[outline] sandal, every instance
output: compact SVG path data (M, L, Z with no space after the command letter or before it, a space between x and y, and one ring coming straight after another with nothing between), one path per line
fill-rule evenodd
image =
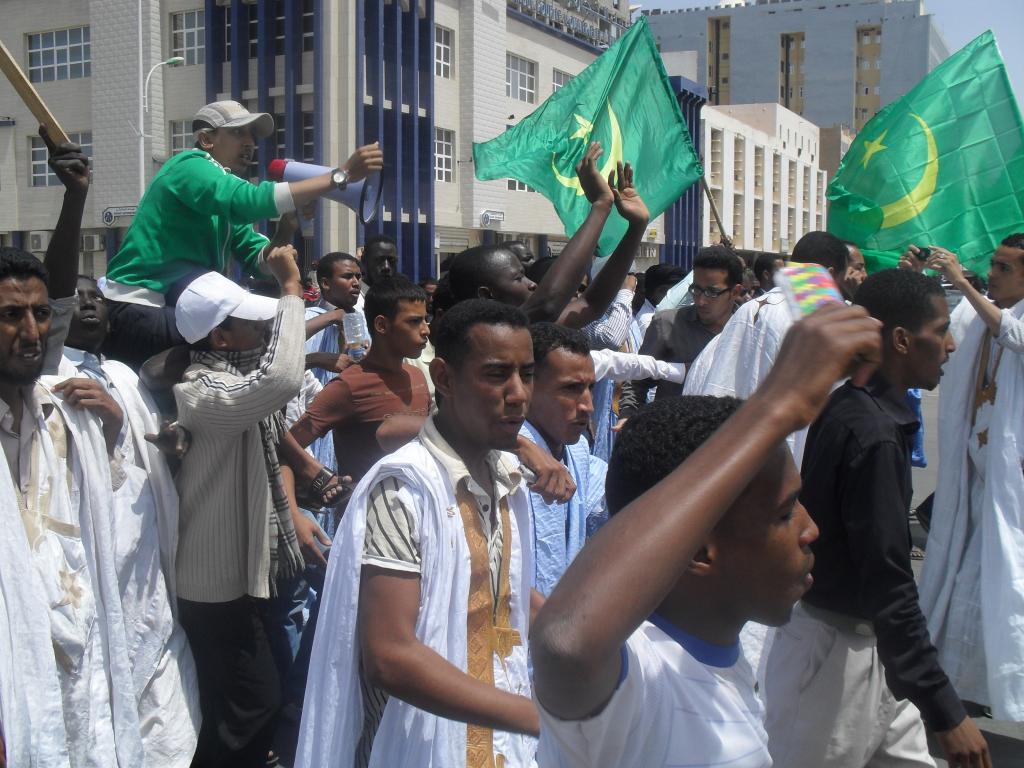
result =
M912 546L910 556L912 560L919 561L923 561L925 554L924 550L919 547L915 545Z

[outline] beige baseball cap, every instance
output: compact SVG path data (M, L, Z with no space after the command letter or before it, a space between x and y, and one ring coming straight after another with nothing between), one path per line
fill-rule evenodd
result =
M197 122L202 122L215 129L241 127L249 127L255 137L261 139L266 138L273 134L275 127L273 117L266 113L251 113L242 105L236 101L230 100L224 100L211 103L204 106L196 113L193 119L193 130L198 129Z

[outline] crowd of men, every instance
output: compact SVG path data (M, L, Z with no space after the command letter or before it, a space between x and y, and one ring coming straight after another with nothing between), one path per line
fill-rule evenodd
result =
M1008 234L993 255L986 297L945 248L909 246L898 268L867 275L860 249L822 231L806 234L789 261L827 268L845 298L800 319L774 281L785 260L765 253L748 264L727 245L704 248L694 260L688 304L657 310L684 270L663 264L632 274L649 215L627 163L602 179L593 143L575 170L591 212L557 257L536 258L522 242L476 246L450 259L440 280L417 286L401 275L402 256L388 237L369 238L358 256L333 252L318 259L314 286L304 285L291 240L316 199L381 169L385 159L376 144L359 148L335 171L296 183L251 183L240 176L274 121L232 102L215 102L195 114L195 148L172 157L155 176L102 280L77 275L79 228L89 186L88 160L76 145L56 145L40 130L66 195L44 261L13 247L0 249L0 431L8 472L0 472L0 767L271 766L284 758L306 768L774 766L932 766L925 730L933 732L952 766L990 766L988 747L970 714L1024 721L1024 234ZM910 564L911 467L922 421L912 392L937 388L942 372L939 472L920 593ZM629 224L617 249L593 272L597 239L613 209ZM255 281L248 290L226 276L231 259ZM964 298L951 314L941 282L939 274ZM277 218L272 240L251 225Z

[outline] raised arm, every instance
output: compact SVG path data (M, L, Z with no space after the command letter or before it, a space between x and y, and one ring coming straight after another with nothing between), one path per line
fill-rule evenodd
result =
M528 316L532 322L557 320L571 300L591 265L598 241L614 201L614 197L611 189L596 167L596 162L603 152L599 143L591 144L576 170L583 190L592 207L585 221L569 241L544 278L521 308Z
M610 305L626 278L638 251L650 217L646 206L635 187L632 166L628 163L624 166L619 163L615 174L609 178L609 186L612 190L616 208L628 224L627 231L604 266L593 279L581 298L572 300L559 319L559 323L576 328L580 328L601 317Z
M655 610L682 575L702 542L788 433L809 424L825 404L832 384L846 373L856 355L876 362L880 355L879 326L860 307L831 306L821 310L793 327L769 377L747 403L689 458L661 482L615 515L591 540L570 567L538 615L531 639L536 694L545 707L559 719L580 719L598 712L613 692L621 670L620 650L631 633Z
M268 262L279 282L282 292L267 348L255 370L239 379L235 376L225 382L223 374L208 372L175 387L181 425L190 430L218 430L226 432L239 432L251 426L252 422L266 416L283 407L300 389L305 368L302 289L293 247L284 247L271 253Z
M927 261L926 266L931 269L941 272L956 290L960 291L963 296L973 307L994 336L998 336L1001 330L1002 318L1002 312L993 302L974 288L966 278L956 255L941 247L931 246L931 254Z
M39 134L47 147L50 167L66 188L59 217L44 259L48 274L48 292L51 300L76 295L80 245L81 223L90 183L89 160L78 144L66 143L56 147L44 126L40 126Z

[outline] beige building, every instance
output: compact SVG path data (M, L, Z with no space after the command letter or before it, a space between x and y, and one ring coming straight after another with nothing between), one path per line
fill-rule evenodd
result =
M818 127L778 103L744 105L706 106L701 113L706 178L722 220L724 230L737 248L788 253L804 233L825 228L826 219L824 198L828 176L820 166L820 136ZM708 202L704 199L704 245L719 242L721 235Z

